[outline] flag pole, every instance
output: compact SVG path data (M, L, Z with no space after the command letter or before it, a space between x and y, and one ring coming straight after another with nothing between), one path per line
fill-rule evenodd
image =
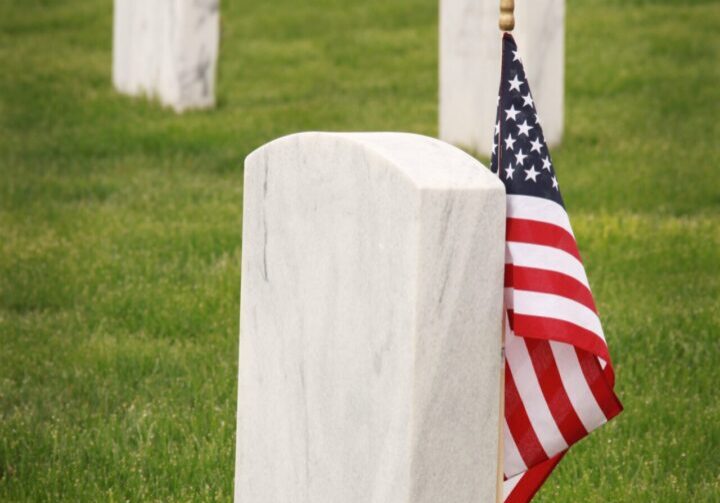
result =
M500 384L500 397L498 429L497 479L496 490L496 503L503 503L504 462L504 446L503 437L505 420L504 419L505 397L505 350L506 310L503 302L501 321L502 325L501 336L501 347Z
M500 384L500 397L498 439L497 480L496 503L503 503L504 455L504 444L503 440L505 408L505 349L506 327L506 318L507 314L503 302L503 311L501 319L502 326L501 331L501 349ZM499 29L503 32L510 32L514 29L515 23L514 12L515 4L514 0L500 0Z

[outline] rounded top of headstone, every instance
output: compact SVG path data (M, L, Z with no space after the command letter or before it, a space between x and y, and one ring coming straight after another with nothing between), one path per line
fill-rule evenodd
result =
M280 155L288 154L292 151L300 155L309 149L332 152L339 148L360 149L368 160L383 161L391 164L419 189L443 189L500 190L504 192L504 184L479 161L460 149L438 139L411 133L383 132L358 132L346 133L324 132L303 132L279 138L260 147L248 156L246 164L252 164L252 158L257 156Z

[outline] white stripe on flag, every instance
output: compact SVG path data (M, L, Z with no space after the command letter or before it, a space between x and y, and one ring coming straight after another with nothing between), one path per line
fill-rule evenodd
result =
M507 308L513 309L514 313L562 320L573 323L594 333L604 340L604 335L600 321L596 313L582 304L568 298L552 294L505 288L505 300Z
M503 443L504 462L503 471L506 476L512 475L526 471L527 467L521 455L513 438L506 420L504 422L504 434Z
M563 385L574 410L588 433L607 422L606 417L598 405L582 371L575 349L569 344L551 341L550 345Z
M524 473L515 476L504 481L503 486L503 502L507 499L510 494L518 484L524 475Z
M518 266L553 271L565 274L574 278L589 288L589 283L582 263L570 254L562 250L548 246L516 242L507 242L505 263Z
M531 220L549 223L563 228L572 235L574 236L568 216L564 208L557 203L551 200L533 196L511 194L507 196L508 201L507 208L507 218L514 218Z

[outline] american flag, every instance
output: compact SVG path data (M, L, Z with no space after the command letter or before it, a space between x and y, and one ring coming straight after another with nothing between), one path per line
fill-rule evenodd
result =
M622 407L614 392L614 376L608 349L590 288L560 191L552 159L546 145L535 105L513 37L506 32L503 37L501 80L491 168L505 184L507 195L507 214L505 288L506 327L505 358L504 490L504 503L526 503L532 498L571 445L621 412Z

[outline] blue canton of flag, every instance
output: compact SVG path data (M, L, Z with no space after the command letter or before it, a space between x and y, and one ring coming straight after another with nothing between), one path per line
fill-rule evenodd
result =
M503 40L502 74L503 78L500 87L491 162L491 171L497 174L500 167L499 177L505 183L508 194L520 194L541 197L552 200L564 206L551 158L541 128L541 123L514 39L507 33Z

